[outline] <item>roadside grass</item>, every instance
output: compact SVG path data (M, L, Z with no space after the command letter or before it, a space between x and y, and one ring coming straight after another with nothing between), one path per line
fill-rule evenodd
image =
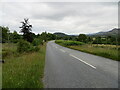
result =
M2 89L2 64L0 62L0 89Z
M72 46L77 45L83 45L84 43L77 41L65 40L56 40L55 42L64 46L69 46L74 45Z
M2 89L2 63L0 63L0 89ZM2 60L2 44L0 42L0 60Z
M17 52L17 45L13 43L8 44L10 43L4 43L2 46L2 59L12 56L18 56L19 54Z
M24 53L16 56L16 54L14 57L14 54L7 55L7 57L4 57L5 61L5 62L2 66L2 87L5 88L43 88L43 84L42 80L44 72L45 59L46 45L46 44L40 46L40 50L38 52L34 52ZM16 45L3 45L3 49L6 50L7 48L8 52L13 47L12 51L15 52L16 50ZM10 47L7 47L8 46Z
M58 43L55 41L57 44L67 47L73 49L78 50L84 52L85 52L96 55L108 58L115 60L120 61L120 58L118 56L118 51L120 47L120 45L117 50L116 46L112 45L97 45L91 44L90 46L90 44L76 45L71 45L67 46L63 44L64 41L60 43Z

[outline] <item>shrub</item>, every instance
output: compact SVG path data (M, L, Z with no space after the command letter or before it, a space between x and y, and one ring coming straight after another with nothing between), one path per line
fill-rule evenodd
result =
M11 55L12 52L7 50L3 50L2 53L2 57L3 59L8 56Z
M79 45L83 45L84 43L83 42L75 41L68 41L62 40L58 40L54 42L60 44L61 44L65 46L70 46Z
M43 42L41 39L35 38L32 43L34 45L32 46L37 46L41 44L42 46Z
M33 46L33 44L29 43L29 42L24 40L20 40L17 47L17 50L19 53L26 52L39 51L40 50L39 46ZM36 43L36 45L37 45L37 44Z
M3 44L2 45L2 50L1 54L2 52L2 57L3 59L7 57L11 56L15 55L13 56L18 56L18 54L16 50L17 50L17 45L12 43L5 43Z
M21 52L25 52L32 51L33 47L30 43L24 40L20 40L17 47L17 51L21 53Z
M35 46L33 50L33 51L37 51L36 52L40 50L41 49L37 46Z

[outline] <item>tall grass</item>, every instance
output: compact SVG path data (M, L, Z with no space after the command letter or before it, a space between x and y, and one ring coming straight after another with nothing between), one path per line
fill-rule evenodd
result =
M115 60L116 60L120 61L120 58L118 56L118 50L120 47L119 45L117 50L116 46L108 45L96 45L92 44L92 45L89 44L75 45L70 44L72 45L64 45L64 42L66 41L60 41L60 43L55 42L58 44L72 49L78 50L84 52L90 53L96 55L101 56Z
M2 80L3 86L1 87L6 88L43 88L43 85L42 80L44 71L45 59L45 53L46 45L41 45L40 48L41 49L37 52L32 52L21 54L17 57L16 57L13 55L5 57L6 62L3 65L3 73L2 71L3 78ZM17 47L11 45L12 46L8 48L15 47ZM4 46L4 49L9 47Z
M4 59L10 56L15 56L16 55L17 57L18 53L16 52L17 48L17 45L12 43L4 43L2 46L2 58Z
M0 63L0 89L2 89L2 63ZM2 58L2 43L0 43L0 61Z
M91 47L88 45L83 45L85 46L81 45L83 46L69 46L69 48L70 48L81 51L93 54L101 56L115 60L119 60L118 57L118 53L117 49L104 48L91 46Z
M0 89L2 89L2 63L0 63Z

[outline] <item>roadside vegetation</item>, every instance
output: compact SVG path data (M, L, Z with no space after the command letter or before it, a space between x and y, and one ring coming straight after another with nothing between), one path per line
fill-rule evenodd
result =
M119 55L120 45L120 36L118 36L118 33L120 32L115 32L117 33L113 35L107 34L109 35L90 35L80 34L77 36L62 35L56 38L58 39L54 42L56 43L63 46L73 49L78 50L84 52L90 53L96 55L101 56L115 60L120 61ZM119 31L119 29L115 29L117 30Z
M118 49L120 49L120 46L115 47L117 46L115 45L106 45L102 44L104 45L100 44L89 44L77 41L72 41L60 40L56 40L55 43L56 43L63 46L73 49L78 50L84 52L90 53L96 55L101 56L115 60L118 60L119 62L120 58L118 56ZM79 43L81 44L78 44Z
M43 84L42 80L44 71L45 60L46 46L47 41L53 40L57 40L55 42L60 45L70 48L93 54L109 58L116 60L120 60L120 59L118 56L118 52L120 49L120 37L112 36L88 36L84 34L79 34L78 36L60 35L61 36L58 35L45 32L43 32L40 34L36 34L32 32L32 25L29 24L28 19L23 19L25 20L21 22L22 24L20 28L20 33L22 34L17 33L17 31L11 32L8 27L0 26L0 32L2 32L2 37L0 37L0 42L2 45L2 53L0 50L0 54L2 54L2 64L0 64L0 71L2 71L2 87L5 88L43 88Z
M55 35L51 34L52 33L42 32L41 34L37 34L37 35L32 32L32 25L29 24L28 19L24 19L24 21L20 23L22 23L21 30L19 31L23 34L18 34L16 31L12 32L11 33L8 27L6 27L0 26L0 29L2 33L2 53L2 88L44 88L43 85L42 79L43 79L45 61L46 45L47 41L56 39L55 38Z
M85 43L77 41L73 41L69 40L70 41L64 40L56 40L55 42L61 45L66 46L70 46L74 45L72 46L77 45L83 45Z
M45 53L46 49L45 51L46 46L45 44L37 46L39 47L39 50L36 52L37 51L27 52L17 54L18 52L16 48L17 48L17 47L16 43L13 48L13 45L12 45L6 45L2 44L4 45L3 50L6 50L7 47L7 51L11 51L12 49L15 50L11 53L5 55L4 60L5 58L5 63L1 66L3 66L2 75L3 79L2 77L2 87L5 88L43 88L42 77L43 79L45 60Z

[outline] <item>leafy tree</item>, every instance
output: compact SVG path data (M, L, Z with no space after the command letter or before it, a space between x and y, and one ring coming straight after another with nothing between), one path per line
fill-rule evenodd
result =
M23 39L27 40L28 42L32 42L33 40L33 36L32 38L33 34L32 31L31 33L32 29L31 31L32 25L31 26L28 22L29 19L24 19L24 21L20 23L22 23L22 27L21 25L20 29L21 27L21 31L19 31L23 33Z
M47 39L47 32L42 32L41 36L42 40L44 40L46 43Z
M56 39L56 35L49 33L47 35L47 40L55 40Z
M101 37L96 37L94 41L93 40L93 44L102 44Z
M20 38L21 40L21 36L15 31L12 33L10 33L10 38L11 42L16 43L17 43Z
M43 43L42 39L38 38L35 38L32 43L33 45L34 46L43 45Z
M79 34L78 39L78 40L82 42L86 42L87 38L88 37L84 34Z
M38 34L37 33L36 38L40 37L40 34Z
M92 42L92 37L87 37L87 42Z
M65 36L64 35L63 40L69 40L69 36Z
M9 32L10 32L8 27L1 27L0 25L0 32L2 32L2 43L8 42L9 36Z
M18 44L17 47L17 51L21 53L22 52L28 52L31 47L31 44L30 43L26 41L21 39Z
M57 36L53 34L45 32L42 32L40 36L39 33L36 37L38 38L38 36L40 40L41 39L46 42L46 41L51 40L55 40Z

